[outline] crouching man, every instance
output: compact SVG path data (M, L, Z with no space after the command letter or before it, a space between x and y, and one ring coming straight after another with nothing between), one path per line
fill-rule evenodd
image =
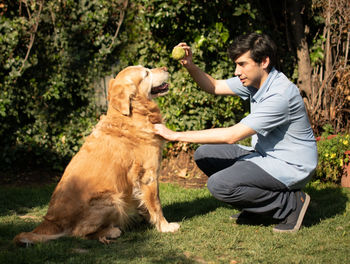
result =
M238 37L228 51L230 57L236 65L235 77L225 80L217 80L205 73L193 63L191 48L185 43L178 44L186 50L186 55L180 62L188 71L200 88L209 93L217 95L226 95L238 96L246 100L250 99L251 113L234 126L225 128L217 128L195 131L175 132L160 124L155 125L156 133L169 141L179 141L206 144L200 146L195 153L194 158L199 168L209 177L207 187L214 197L239 209L241 213L230 217L238 219L256 219L262 216L275 220L279 223L274 228L274 232L295 232L299 230L310 201L310 196L301 190L310 179L316 167L318 156L316 143L299 89L281 72L275 69L276 57L276 46L269 37L263 34L252 33ZM252 137L252 147L242 146L234 143L248 137Z

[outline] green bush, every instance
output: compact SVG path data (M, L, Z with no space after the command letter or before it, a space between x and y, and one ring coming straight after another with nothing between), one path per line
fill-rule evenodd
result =
M0 160L1 169L15 168L42 165L62 169L81 144L83 136L87 134L96 122L101 111L94 102L94 91L93 84L100 77L110 73L111 67L115 63L116 49L120 43L120 39L113 39L120 16L121 5L113 1L100 0L82 1L75 1L71 0L57 1L3 1L0 8L0 90L0 144L2 148Z
M226 48L233 36L242 32L254 30L253 24L257 16L257 10L251 7L248 1L234 6L230 2L220 3L216 2L196 3L189 1L129 1L128 10L117 38L113 38L121 15L121 2L100 0L84 1L74 1L70 0L52 1L6 1L0 7L1 16L0 21L0 91L0 143L3 147L0 164L3 169L12 168L15 161L18 167L41 165L62 169L75 152L79 149L83 137L88 134L103 109L95 107L93 83L99 78L111 73L112 66L115 70L113 74L130 65L140 64L148 67L167 66L171 75L171 91L168 96L159 99L159 104L170 127L177 130L198 129L232 125L244 116L247 111L240 99L229 97L216 97L200 92L187 73L179 64L170 57L172 48L181 41L187 41L193 48L194 58L202 69L218 78L227 78L233 76L234 66L226 57ZM232 9L241 12L239 18L237 14L232 15ZM207 12L216 9L220 10L220 15L216 12ZM35 38L29 50L31 37Z
M240 1L140 0L130 1L119 34L115 36L122 13L122 1L80 0L15 1L5 0L0 5L0 144L2 148L0 155L0 165L2 169L41 165L62 170L81 145L84 137L88 134L102 112L106 110L95 105L93 83L100 78L111 73L116 74L125 67L139 64L149 67L167 66L171 75L169 95L157 99L169 127L175 130L190 130L229 126L235 124L248 113L249 105L234 97L213 96L201 91L180 64L171 58L172 48L180 42L187 42L192 48L195 61L199 67L216 78L228 78L234 75L234 64L228 58L226 52L227 47L237 35L253 31L263 32L271 35L278 44L280 69L288 76L292 76L295 62L293 55L285 40L285 25L273 21L284 21L282 2L271 5L261 5L259 1L244 0ZM33 46L28 50L31 37L34 37ZM34 25L39 21L37 31ZM41 2L44 6L39 13ZM274 19L269 15L274 13Z

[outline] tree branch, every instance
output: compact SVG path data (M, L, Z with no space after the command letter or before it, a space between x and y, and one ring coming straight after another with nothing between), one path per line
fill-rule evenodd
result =
M112 48L113 45L119 33L120 28L124 19L125 11L127 7L128 3L128 0L125 0L122 5L123 5L123 6L120 12L120 16L119 20L117 24L117 29L112 39L112 41L109 47L109 49Z
M39 9L35 17L35 20L34 27L31 33L30 34L30 40L28 46L27 52L25 57L22 63L21 67L19 71L21 73L27 60L28 60L31 49L34 43L35 37L38 27L40 21L40 17L44 2L44 0L40 0L42 1L39 1ZM30 21L32 19L32 15L29 8L27 1L20 1L23 2L26 6L29 18Z

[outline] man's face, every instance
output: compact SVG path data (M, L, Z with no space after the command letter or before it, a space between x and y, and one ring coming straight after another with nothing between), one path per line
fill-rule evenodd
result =
M250 51L247 52L243 54L235 60L236 65L236 69L234 74L239 77L244 87L245 86L251 86L257 88L258 90L267 77L268 73L266 69L266 60L261 63L256 63L250 56Z

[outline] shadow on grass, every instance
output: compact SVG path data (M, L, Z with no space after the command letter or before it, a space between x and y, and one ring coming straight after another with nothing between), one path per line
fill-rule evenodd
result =
M308 186L305 190L311 197L311 201L307 212L304 219L303 225L309 227L317 224L326 219L331 218L339 214L343 214L346 210L346 207L349 200L349 195L346 194L346 191L339 187L327 187L320 189Z
M109 245L103 245L99 242L94 240L86 240L66 237L43 244L39 244L25 248L16 247L12 242L13 237L20 232L25 232L33 230L41 221L41 219L18 219L16 215L22 215L28 213L33 207L46 207L50 200L53 191L56 185L53 184L48 186L30 187L8 187L0 186L0 216L7 220L0 222L0 263L99 263L196 263L193 258L175 250L172 245L164 245L155 238L158 234L153 227L144 222L137 224L129 230L125 231L122 236L113 243ZM221 205L215 199L209 198L204 200L198 200L197 210L188 213L193 216L199 214L207 212ZM187 211L188 209L177 204L178 209ZM171 213L176 209L169 208ZM205 203L199 207L201 201Z
M15 211L17 215L18 214L25 214L30 208L35 207L42 207L47 206L49 202L54 189L57 184L52 184L43 186L39 186L19 187L8 187L0 186L0 216L8 215L10 213Z
M181 221L185 219L190 219L196 216L200 216L216 210L217 208L222 207L232 208L232 207L224 203L217 200L213 196L209 197L201 198L186 202L174 203L163 207L163 211L166 218L169 222L174 222L173 221L177 222Z
M172 247L168 245L163 245L155 240L152 234L147 234L143 232L126 233L121 237L117 239L115 243L104 245L96 241L71 238L62 238L58 240L42 244L38 244L25 248L19 248L10 243L7 246L0 249L0 263L26 264L39 263L83 263L87 264L92 263L172 263L195 263L194 259L185 255Z
M39 223L31 221L29 222L19 221L4 223L0 223L0 263L14 264L53 263L83 263L87 264L104 263L183 263L196 263L194 257L185 255L182 251L176 250L172 244L165 242L166 236L174 234L161 234L156 231L154 227L145 222L139 224L124 232L115 242L108 245L104 245L96 240L88 240L70 237L65 237L45 243L33 245L26 248L15 246L12 240L15 235L20 232L32 230Z
M0 263L196 263L196 260L174 249L172 244L165 245L167 234L161 234L162 238L158 238L158 233L153 228L145 224L137 226L131 230L126 232L111 245L103 245L98 242L73 238L64 238L44 244L40 244L27 248L17 248L11 242L14 235L19 232L30 230L38 224L33 221L9 221L0 224ZM304 225L309 227L317 224L321 221L343 213L349 200L350 192L334 187L315 188L309 186L305 191L311 195L311 202L304 221ZM54 185L28 189L22 188L0 188L0 216L13 215L13 212L20 213L31 207L46 206L50 199ZM173 203L163 207L164 214L168 221L175 221L179 222L185 219L189 219L207 214L221 207L231 208L230 206L217 200L212 195L187 201Z
M320 189L313 187L308 187L304 190L311 196L311 201L303 222L303 225L309 227L317 224L324 220L345 212L347 203L349 200L349 196L339 187L327 187ZM166 217L168 221L181 221L184 219L189 219L198 216L203 215L215 210L219 207L225 207L234 209L231 206L217 200L213 197L207 197L203 198L199 198L192 201L181 202L168 205L163 208ZM267 225L276 224L276 222L263 216L260 221L250 222L246 224L264 225L267 226Z

